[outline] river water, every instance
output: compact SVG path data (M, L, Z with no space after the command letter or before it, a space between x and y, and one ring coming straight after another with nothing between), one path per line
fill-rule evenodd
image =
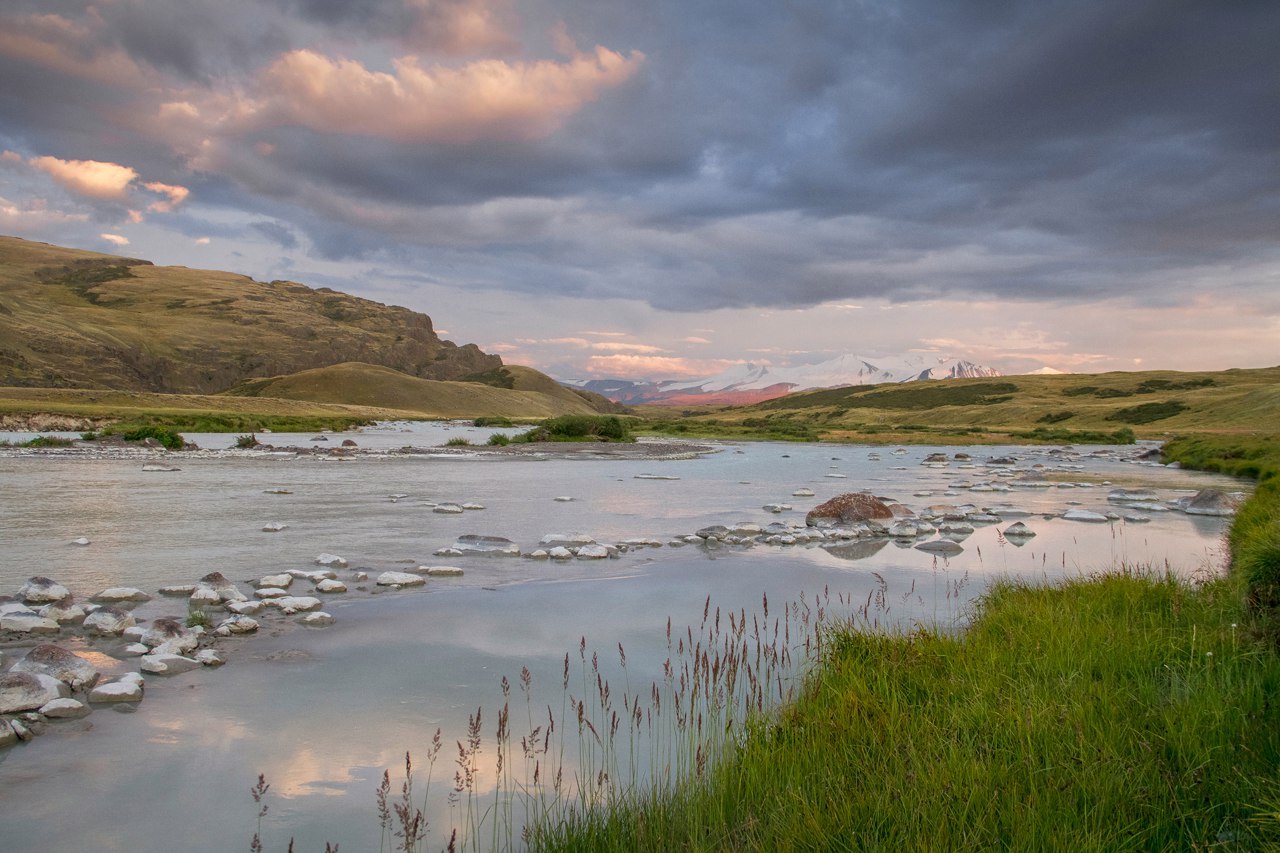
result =
M463 811L447 802L457 749L476 708L502 706L501 681L529 670L531 707L562 706L565 654L578 664L599 649L605 671L638 687L661 677L669 625L698 627L706 605L749 614L799 598L879 603L873 616L881 626L961 625L973 599L996 577L1048 580L1131 564L1167 567L1186 576L1220 571L1225 520L1150 510L1148 520L1085 524L1055 517L1071 507L1133 514L1106 499L1112 487L1151 488L1169 502L1205 486L1241 490L1239 481L1136 462L1134 448L971 448L723 443L712 454L684 459L515 457L439 448L450 437L482 443L495 429L394 423L354 433L361 452L352 458L227 450L235 436L189 436L207 451L164 455L4 452L0 457L0 592L12 593L30 575L52 576L83 599L107 586L132 585L151 591L217 570L240 583L287 569L311 569L322 551L346 557L352 567L339 573L353 591L324 601L337 624L320 630L268 618L258 635L224 642L228 665L147 682L146 699L134 708L100 707L84 720L55 724L32 743L0 751L0 847L7 851L247 849L257 823L249 789L261 772L271 784L263 830L268 849L323 849L325 839L353 851L379 848L373 791L388 767L397 790L406 749L421 763L439 726L446 746L434 773L427 850L443 847ZM706 548L698 545L637 547L602 561L433 556L467 532L507 537L528 551L546 534L586 533L604 544L645 538L665 543L711 524L803 522L805 511L835 494L867 489L919 509L938 503L1014 507L1001 524L982 525L945 561L902 541L838 550L809 545ZM424 588L382 591L353 577L424 564L461 566L463 577L430 579ZM1039 469L1054 483L1048 488L1008 488L1009 467L983 465L984 458L1013 455L1014 474ZM158 597L135 610L140 619L185 612L185 601ZM1039 534L1018 548L999 533L1017 519ZM136 662L87 651L109 676L135 668ZM276 445L316 446L312 436L272 436ZM483 506L457 515L432 512L443 502ZM440 449L409 456L388 452L406 446ZM483 793L493 774L486 763L475 786ZM938 451L953 458L944 466L924 461ZM779 514L761 508L771 502L792 506ZM288 525L278 533L261 531L270 521ZM157 462L180 470L143 471Z

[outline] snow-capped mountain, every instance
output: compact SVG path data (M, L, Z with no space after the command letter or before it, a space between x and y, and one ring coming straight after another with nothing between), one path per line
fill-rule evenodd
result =
M617 402L636 404L642 403L739 405L763 401L797 391L846 386L939 379L998 376L998 371L963 359L911 353L901 356L873 358L849 354L816 364L782 367L751 363L736 365L713 377L691 380L670 380L652 383L641 383L617 379L600 379L565 383L599 393Z

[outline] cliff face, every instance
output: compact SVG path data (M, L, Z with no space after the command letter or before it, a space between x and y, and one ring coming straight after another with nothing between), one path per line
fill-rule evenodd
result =
M154 266L147 262L0 237L0 385L123 389L181 393L219 393L246 379L279 375L346 362L377 364L425 379L456 379L502 367L501 357L482 352L475 344L458 345L438 338L427 315L324 288L314 289L289 281L262 282L225 272Z

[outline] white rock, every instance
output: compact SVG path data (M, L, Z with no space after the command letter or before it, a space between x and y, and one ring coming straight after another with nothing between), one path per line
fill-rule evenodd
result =
M221 606L223 603L218 591L206 585L198 585L192 593L189 600L190 606L194 609L208 607Z
M147 654L150 650L145 644L139 643L131 643L124 647L121 654L131 657L136 657Z
M432 508L432 512L439 514L461 514L465 511L462 506L454 503L441 503Z
M553 500L557 502L570 502L574 501L574 498L570 496L556 496Z
M39 713L51 719L76 719L86 716L91 713L91 709L83 703L73 698L59 698L51 701L40 707Z
M291 585L294 579L293 575L289 573L279 573L265 576L257 581L256 586L260 588L263 587L286 589Z
M135 625L125 628L119 635L124 639L138 642L142 642L147 633L147 629L145 629L140 626Z
M596 540L588 535L580 533L563 534L559 533L546 534L540 539L539 544L544 547L563 546L567 548L579 547L583 545L596 544Z
M379 575L376 581L376 585L381 586L416 586L425 584L425 579L418 575L404 572L388 571Z
M323 566L348 567L347 560L339 556L327 553L322 553L315 558L315 564Z
M260 601L246 601L242 602L228 602L225 608L233 614L242 615L254 615L262 611L264 604Z
M318 570L290 570L286 573L293 578L303 580L308 580L315 583L325 579L337 579L337 575L335 571L331 569L322 569Z
M914 546L916 549L945 556L955 555L963 551L962 546L948 539L942 538L918 544Z
M564 546L555 546L547 551L548 557L555 560L567 560L573 558L574 553Z
M1090 523L1106 523L1108 520L1106 516L1099 513L1086 510L1076 509L1071 509L1064 513L1062 517L1066 520Z
M1015 522L1003 531L1003 535L1007 538L1031 538L1037 535L1035 531L1022 522Z
M463 510L471 511L484 510L486 507L483 505L476 503L464 503L461 505Z
M198 585L194 584L184 584L180 585L172 585L161 587L158 591L160 595L175 597L190 597L195 591Z
M520 552L519 546L513 542L502 537L469 534L458 537L451 549L461 554L501 557L512 557L519 556Z
M245 615L235 615L224 620L218 625L216 631L221 632L225 630L226 634L245 634L254 632L259 629L259 623L250 617Z
M311 596L287 596L282 598L272 599L268 602L268 606L275 607L286 613L315 610L319 609L323 605L319 599Z
M0 714L13 714L36 709L56 699L68 696L70 691L67 685L58 679L46 674L26 672L0 673Z
M451 566L420 566L417 570L418 573L433 577L454 577L461 576L465 573L462 568Z
M325 593L342 593L347 592L347 586L340 581L332 579L325 579L317 583L315 587L318 592Z
M306 627L326 627L334 624L335 620L331 614L321 611L309 613L298 621Z
M220 651L212 649L203 649L195 654L194 659L199 662L202 666L211 667L215 667L220 666L226 663L226 658Z
M792 492L792 496L797 497L812 497L816 494L812 489L806 488L800 488Z
M140 469L144 472L175 472L181 470L178 466L169 466L157 464L146 464Z
M143 687L139 680L126 680L122 678L118 681L96 686L90 693L88 698L91 703L135 702L143 699Z
M130 587L114 587L102 591L91 597L92 601L99 603L142 602L150 601L152 596L139 589Z
M57 634L60 629L59 623L53 620L33 613L28 614L16 613L0 616L0 630L31 634Z
M17 597L28 604L42 604L60 601L68 597L70 593L66 587L48 578L42 577L32 577L19 588Z
M276 599L285 597L289 595L287 590L276 587L263 587L255 590L254 595L258 598L264 600Z
M287 529L288 525L278 522L273 522L262 525L264 526L260 529L264 532L272 533L281 531Z
M177 654L163 653L154 653L142 656L139 663L142 671L152 674L167 676L177 675L200 667L200 663L194 659Z
M585 545L579 548L576 555L578 559L605 559L609 557L610 553L608 548L602 545L595 544Z
M80 537L72 541L71 544L79 546L86 546L90 544L90 540L86 537Z

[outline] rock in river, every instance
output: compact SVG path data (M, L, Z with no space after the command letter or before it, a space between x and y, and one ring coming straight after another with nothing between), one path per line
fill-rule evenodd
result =
M0 713L8 714L37 709L51 701L68 696L70 691L65 683L49 675L26 672L11 672L0 674Z
M46 577L36 576L31 578L18 589L18 598L29 604L43 604L59 601L70 595L69 589Z
M91 688L99 679L100 673L90 662L59 646L51 644L41 644L30 649L24 658L11 667L11 671L45 675L53 677L75 690Z
M380 586L417 586L425 584L425 579L419 575L404 572L388 571L379 575L375 583Z
M806 515L806 526L829 526L837 524L849 524L874 520L889 520L895 516L886 503L869 492L841 494L817 506Z

